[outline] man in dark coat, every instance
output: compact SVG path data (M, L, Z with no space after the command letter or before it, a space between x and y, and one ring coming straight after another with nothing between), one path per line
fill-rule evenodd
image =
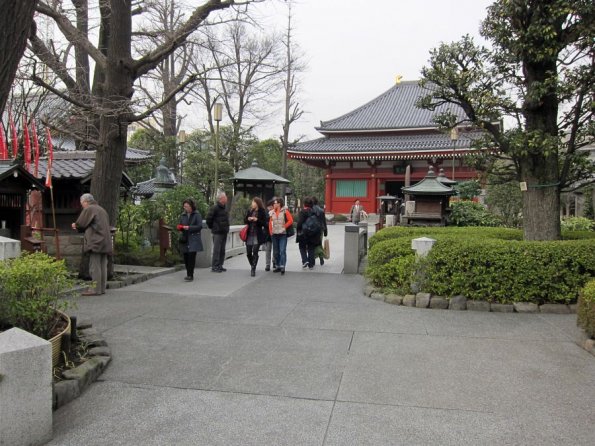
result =
M90 289L82 293L82 295L96 295L105 294L106 288L108 255L112 253L112 242L110 230L109 218L107 213L102 207L98 205L94 198L91 194L88 193L81 195L80 202L83 209L76 222L71 225L73 229L84 232L84 251L90 253L90 263L89 265L91 278L95 283L95 290Z
M323 228L320 240L320 244L315 248L315 257L318 257L320 261L320 266L324 265L324 251L322 245L322 236L327 237L328 232L326 218L324 210L318 203L318 199L316 197L312 197L313 208L312 208L315 213L319 219L321 223L322 228Z
M225 192L221 191L217 194L217 203L211 207L206 218L207 225L211 230L213 239L212 272L220 273L226 271L223 265L225 258L225 249L227 237L229 231L230 221L229 214L226 208L227 198Z

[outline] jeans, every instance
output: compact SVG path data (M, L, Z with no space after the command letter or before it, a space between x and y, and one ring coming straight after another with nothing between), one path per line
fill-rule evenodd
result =
M265 242L265 254L266 266L269 267L271 266L272 243L272 242L273 241L269 241Z
M273 249L275 261L274 262L277 268L285 268L286 262L286 256L287 238L286 234L272 234Z
M222 268L225 258L225 249L227 237L227 234L217 234L212 234L213 240L212 267L212 269L217 270Z
M302 265L307 264L309 268L313 267L315 263L315 250L316 246L308 241L299 241L299 249L302 261Z

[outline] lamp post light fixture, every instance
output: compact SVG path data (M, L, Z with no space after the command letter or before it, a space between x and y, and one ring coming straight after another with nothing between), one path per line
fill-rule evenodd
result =
M185 144L187 140L187 136L185 130L180 130L177 137L179 149L180 150L179 159L179 170L180 182L182 185L183 181L183 174L184 152L184 144Z
M219 179L218 178L218 169L220 145L219 140L219 125L222 118L222 108L223 108L221 103L215 103L213 107L213 117L216 122L215 147L215 162L214 185L213 191L214 195L214 201L215 203L218 190Z
M452 172L451 179L455 181L455 159L456 141L458 140L459 136L457 127L453 127L450 132L450 141L451 139L453 145L452 164Z

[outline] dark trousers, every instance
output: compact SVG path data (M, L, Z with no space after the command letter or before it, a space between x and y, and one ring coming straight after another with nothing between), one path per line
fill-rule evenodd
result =
M227 234L212 234L213 242L212 265L212 269L216 270L222 268L225 258L225 249L227 237Z
M246 245L247 258L253 270L254 269L255 269L257 265L259 258L259 253L260 245L258 244L254 244L252 245Z
M314 267L315 261L315 251L316 245L312 244L307 241L300 241L298 245L302 261L302 264L307 263L310 268Z
M90 252L90 259L89 264L90 274L92 279L95 283L95 292L98 294L104 294L106 290L107 274L108 255L104 253L100 253Z
M186 269L188 278L189 277L193 277L195 266L197 253L195 252L185 252L187 253L183 253L184 262Z

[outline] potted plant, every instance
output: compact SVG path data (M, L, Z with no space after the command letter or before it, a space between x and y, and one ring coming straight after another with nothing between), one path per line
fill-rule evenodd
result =
M13 327L18 327L44 339L52 342L53 359L54 365L58 362L62 335L70 332L70 320L64 312L68 307L68 303L61 298L64 293L73 287L74 283L65 265L63 260L57 260L43 253L33 253L0 262L0 331Z

